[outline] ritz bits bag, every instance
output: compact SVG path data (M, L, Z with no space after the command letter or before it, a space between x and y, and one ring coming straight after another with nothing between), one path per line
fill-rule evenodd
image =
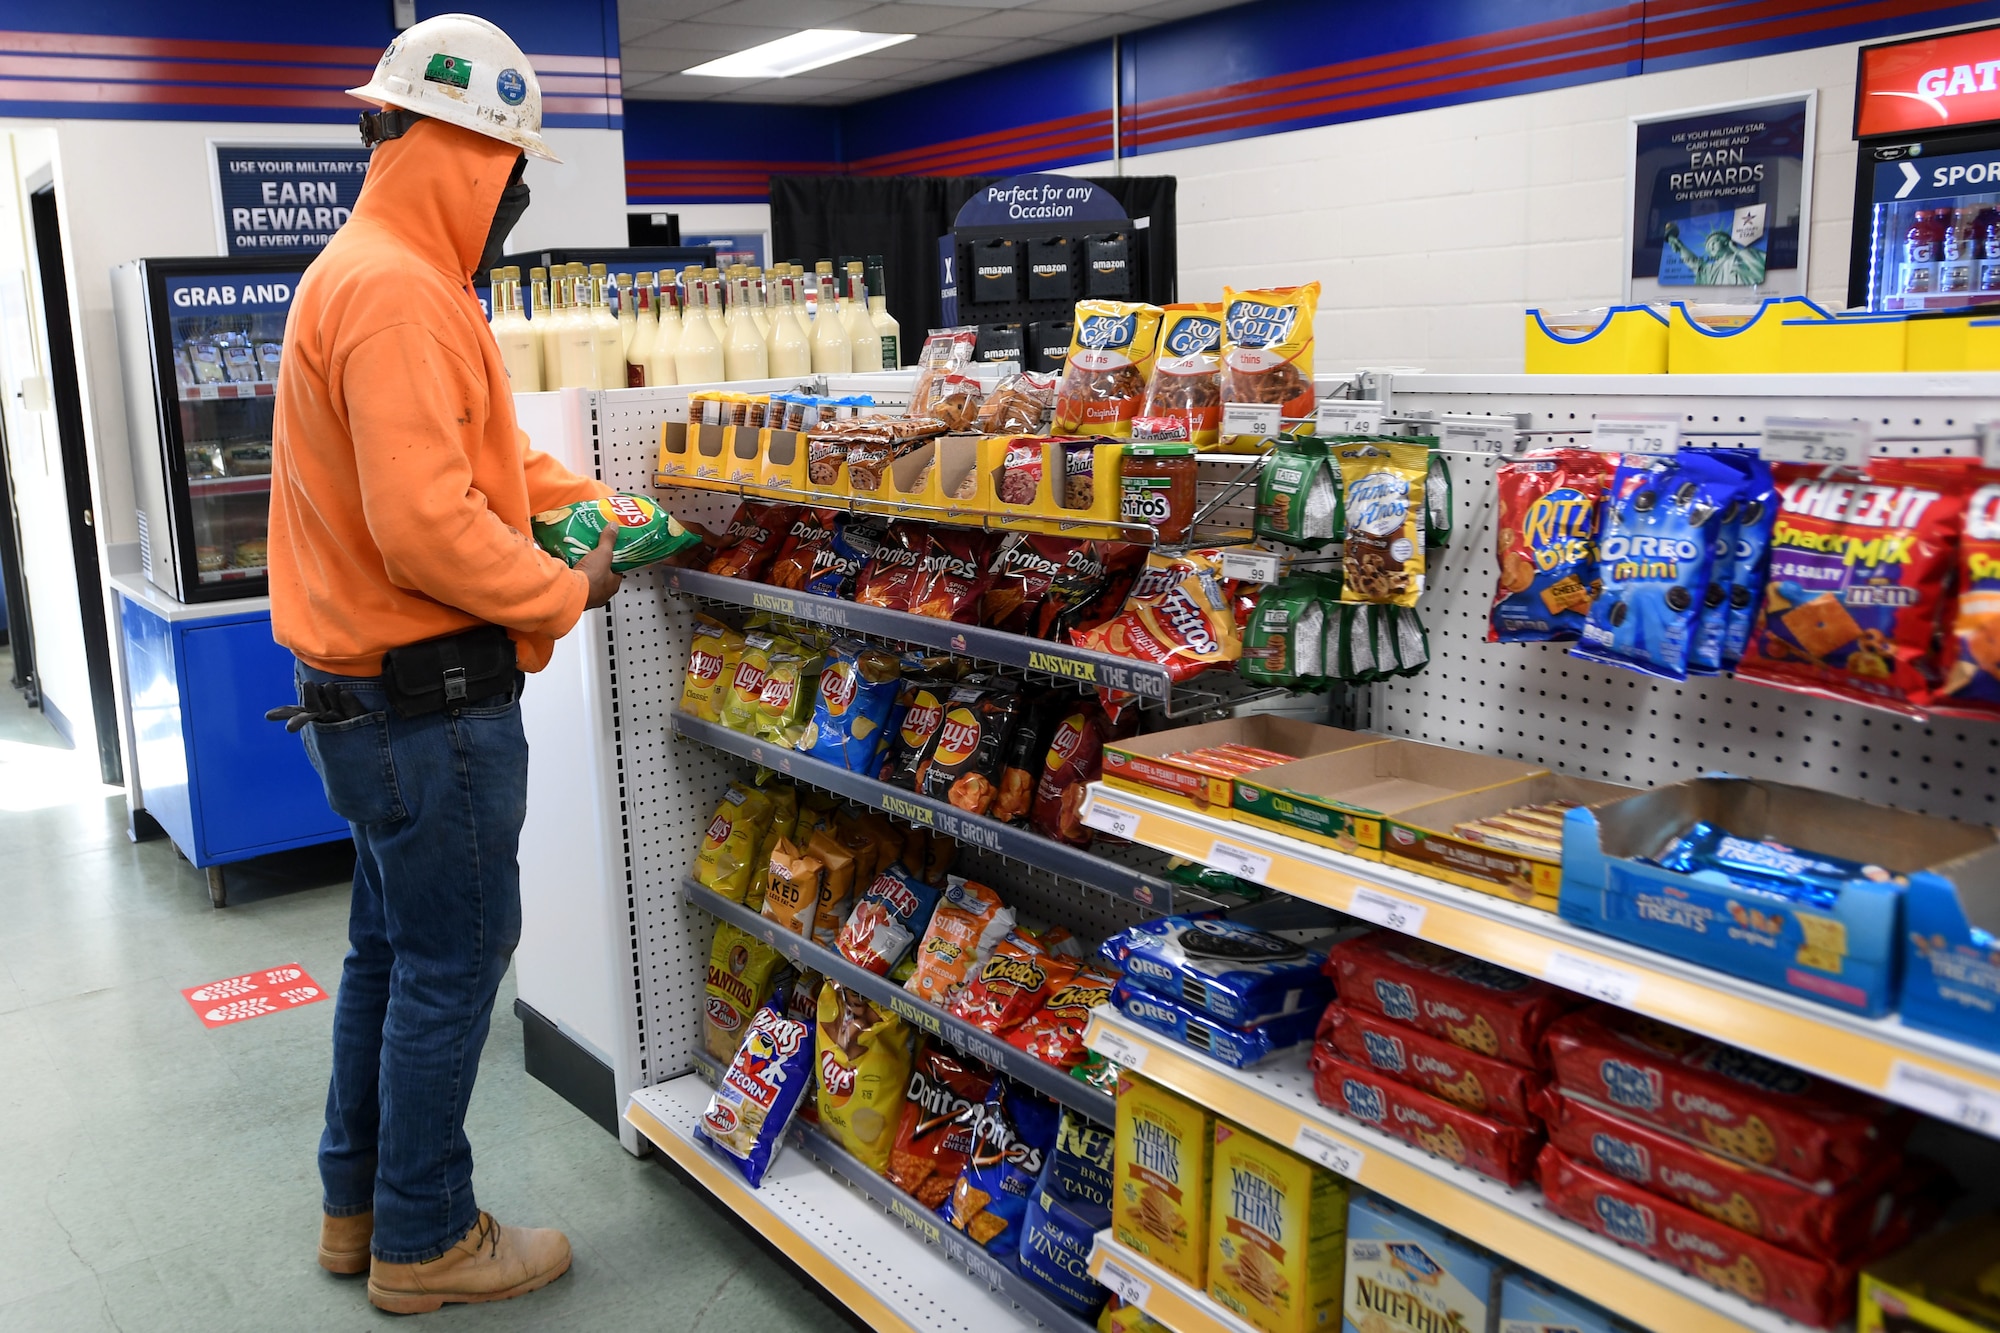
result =
M1494 482L1498 497L1496 555L1500 570L1490 615L1488 642L1503 643L1578 640L1597 589L1597 529L1602 500L1617 465L1612 455L1585 448L1551 448L1504 460L1496 466Z
M816 1108L821 1123L843 1147L879 1175L886 1171L902 1114L912 1060L912 1033L897 1015L877 1009L867 998L827 980L818 995L816 1059L818 1082Z
M1161 310L1149 304L1088 300L1076 304L1071 345L1056 400L1054 431L1061 434L1131 437L1133 419L1140 414L1156 352Z
M1154 423L1166 418L1180 422L1185 432L1178 437L1198 448L1212 448L1218 441L1221 416L1220 359L1222 332L1220 303L1184 303L1165 306L1159 327L1158 352L1140 416Z
M1957 607L1949 635L1945 636L1938 711L1987 716L2000 715L2000 481L1989 480L1973 493L1966 513L1958 566Z
M1315 407L1313 380L1314 319L1321 286L1314 282L1297 287L1247 290L1224 289L1220 389L1223 403L1280 404L1283 417L1300 418L1312 415Z

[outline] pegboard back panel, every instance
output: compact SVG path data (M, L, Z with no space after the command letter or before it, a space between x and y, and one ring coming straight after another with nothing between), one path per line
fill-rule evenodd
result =
M1379 683L1367 691L1368 725L1376 731L1532 762L1562 772L1640 787L1669 784L1711 771L1796 784L1948 818L1982 822L2000 820L2000 726L1949 719L1920 723L1878 710L1794 694L1724 676L1691 678L1679 684L1567 656L1567 644L1489 644L1485 638L1496 577L1494 477L1497 459L1459 452L1448 457L1455 485L1452 546L1433 553L1420 611L1430 632L1431 664L1416 677ZM1978 423L2000 419L2000 376L1911 376L1903 392L1888 392L1887 377L1706 377L1706 385L1742 380L1741 390L1710 394L1582 392L1569 377L1554 392L1529 377L1395 377L1392 413L1529 414L1530 447L1588 443L1593 417L1667 412L1682 418L1682 439L1694 443L1752 443L1767 416L1868 420L1882 454L1906 452L1919 440L1928 451L1976 452ZM1801 387L1800 379L1848 382L1849 391ZM1959 395L1924 391L1934 378Z

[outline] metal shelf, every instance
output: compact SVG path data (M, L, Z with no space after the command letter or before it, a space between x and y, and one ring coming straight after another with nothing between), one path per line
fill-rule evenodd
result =
M1177 1333L1259 1333L1255 1329L1199 1291L1146 1258L1118 1244L1109 1228L1096 1234L1088 1268L1092 1277L1153 1319Z
M741 928L776 949L798 968L815 970L956 1049L1106 1126L1113 1124L1114 1098L998 1038L911 996L894 982L860 968L836 951L777 927L775 922L688 879L682 887L685 898L705 912Z
M1232 1070L1145 1029L1114 1011L1102 1008L1094 1013L1087 1040L1101 1054L1254 1132L1295 1151L1533 1271L1557 1277L1565 1287L1646 1327L1693 1333L1757 1330L1761 1333L1791 1333L1806 1327L1580 1227L1548 1209L1534 1187L1512 1188L1323 1108L1314 1094L1305 1045L1249 1070ZM1215 1319L1213 1302L1190 1303L1186 1287L1172 1294L1207 1320L1176 1323L1172 1314L1158 1316L1181 1333L1242 1325ZM1145 1262L1118 1249L1114 1256L1121 1264ZM1092 1275L1101 1274L1101 1263L1093 1258Z
M925 797L778 745L701 720L676 709L668 716L673 733L724 751L811 785L855 800L894 817L950 837L966 845L1034 867L1167 915L1173 911L1174 886L1166 881L1025 829L961 811L949 803Z
M1550 913L1272 832L1101 784L1092 784L1084 817L1096 827L1114 826L1136 843L1211 864L1220 860L1233 872L1282 891L1711 1037L2000 1138L2000 1054L1905 1026L1895 1018L1867 1019L1581 929Z
M710 1094L701 1077L690 1075L633 1093L623 1115L628 1123L725 1206L745 1220L871 1328L909 1333L988 1333L1051 1327L1078 1333L1086 1326L1072 1315L1060 1322L1044 1321L1042 1309L1018 1298L1023 1285L1016 1276L996 1291L983 1272L970 1274L941 1246L927 1245L909 1235L910 1219L880 1209L809 1158L820 1149L779 1154L758 1189L749 1189L732 1164L693 1132Z
M189 492L203 496L269 493L273 480L269 473L254 475L188 478Z

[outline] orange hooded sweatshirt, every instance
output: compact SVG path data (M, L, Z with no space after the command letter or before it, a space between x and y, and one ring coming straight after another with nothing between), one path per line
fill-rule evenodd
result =
M376 675L385 650L489 622L509 629L524 670L539 671L584 610L588 578L537 548L528 535L530 514L610 493L532 448L518 428L506 371L470 281L518 149L428 118L375 149L353 216L306 271L290 312L275 407L268 567L274 637L309 665L341 675Z

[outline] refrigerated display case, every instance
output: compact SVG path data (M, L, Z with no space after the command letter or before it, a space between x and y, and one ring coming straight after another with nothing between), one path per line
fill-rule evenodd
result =
M2000 304L2000 89L1994 77L2000 66L2000 24L1984 28L1863 47L1859 54L1855 135L1859 145L1848 305L1881 311L1929 311Z
M142 259L113 269L114 310L119 327L142 562L147 580L185 604L265 595L273 413L287 314L305 264L294 259Z

